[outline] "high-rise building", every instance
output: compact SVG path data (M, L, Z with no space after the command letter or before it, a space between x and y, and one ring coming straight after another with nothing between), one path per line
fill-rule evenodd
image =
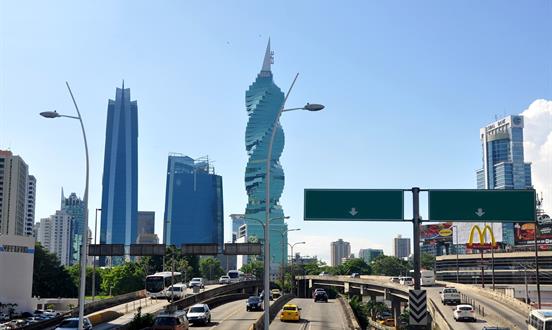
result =
M359 258L363 259L367 264L369 264L377 257L384 254L383 250L379 249L376 249L369 248L365 249L360 249L358 254Z
M272 276L278 272L282 261L287 262L287 249L282 249L282 244L287 247L287 226L284 222L284 213L279 202L284 186L284 173L279 161L284 147L284 132L279 122L275 123L276 117L284 102L284 94L274 82L271 67L273 59L269 39L264 58L262 68L256 79L246 92L245 99L247 113L249 118L246 129L245 138L246 149L249 157L245 173L245 184L248 197L248 201L245 214L247 218L254 218L264 223L266 219L266 203L269 203L270 215L270 272ZM248 237L264 242L264 233L263 226L256 221L246 219L248 233ZM275 128L274 141L270 158L270 182L269 201L266 200L266 175L267 171L266 164L268 149L273 130Z
M41 243L44 248L55 254L60 261L62 265L67 265L71 264L71 226L73 217L64 210L59 210L54 214L47 218L42 218L39 225L37 241Z
M31 180L34 188L37 180L28 176L28 166L20 156L13 155L11 151L0 150L0 234L7 235L14 235L23 236L27 235L32 236L32 230L27 230L27 223L31 215L34 219L34 206L35 198L33 189L32 199L28 199L29 193L29 187ZM29 214L28 209L32 209L32 214Z
M404 238L403 239L401 235L399 235L394 239L393 250L393 255L398 258L404 258L409 257L411 253L410 238Z
M117 88L115 100L108 100L105 148L102 188L100 244L122 244L129 245L135 242L137 235L137 221L138 209L137 205L138 187L138 124L137 101L131 101L130 94L130 89L124 89L124 82L121 89ZM105 259L100 257L100 265L105 264Z
M78 263L80 259L80 249L82 244L84 223L85 204L83 200L77 197L76 193L71 193L66 199L62 187L61 194L61 205L60 210L71 216L70 252L70 264Z
M141 236L143 236L142 241L145 237L149 237L154 234L155 226L155 211L138 211L137 236L136 240L137 244ZM150 240L149 238L146 240Z
M523 133L524 121L523 116L517 115L511 115L491 123L480 129L480 137L482 145L482 156L483 168L478 170L476 173L478 189L532 189L531 170L531 164L524 161ZM510 245L514 245L514 223L502 223L503 243Z
M175 245L179 247L183 244L205 243L218 244L221 250L223 246L223 200L222 177L216 174L207 157L195 160L183 155L171 154L168 158L166 193L164 219L164 243L168 245Z
M232 242L235 242L237 238L244 236L246 234L242 232L244 231L240 231L240 227L242 227L245 223L245 215L243 214L232 214L230 215L232 222Z
M33 236L33 229L35 221L35 211L36 189L36 179L33 175L29 175L27 179L26 205L26 213L25 232L25 236Z
M341 264L344 258L349 258L351 253L350 243L342 240L343 239L338 239L337 241L333 242L331 242L331 266L337 266Z

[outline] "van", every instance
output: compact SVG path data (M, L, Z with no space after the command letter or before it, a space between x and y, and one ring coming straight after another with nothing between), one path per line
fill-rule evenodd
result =
M153 330L189 330L189 323L186 317L186 311L176 311L172 312L168 311L165 311L156 316L154 323L152 327Z
M178 300L184 298L186 295L186 284L180 283L176 284L175 284L167 289L166 296L167 294L167 300Z

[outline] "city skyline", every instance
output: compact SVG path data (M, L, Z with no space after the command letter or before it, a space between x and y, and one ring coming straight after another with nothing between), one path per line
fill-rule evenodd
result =
M259 57L270 34L277 56L273 68L279 86L286 91L296 71L301 73L288 103L293 106L315 101L325 104L327 109L317 115L294 113L281 121L286 128L286 150L279 161L286 170L286 186L280 201L290 219L289 226L303 229L289 234L289 241L308 241L295 251L329 260L328 243L339 236L351 242L351 248L382 248L391 255L390 239L397 234L410 237L412 229L402 223L303 223L302 198L303 188L323 187L334 188L476 188L474 173L482 164L478 128L509 113L525 115L525 159L532 164L533 182L538 193L543 192L545 208L552 204L549 141L552 106L549 72L551 46L543 41L552 28L544 2L503 6L497 0L466 7L452 4L396 5L363 4L357 8L317 6L307 3L295 4L292 12L276 9L268 19L260 3L245 7L222 4L205 8L175 4L151 7L115 4L107 12L102 4L70 4L53 8L37 1L32 13L7 2L0 5L0 32L4 41L0 62L4 83L0 85L0 149L8 149L24 158L37 180L36 219L50 216L58 205L60 185L82 196L84 167L79 128L69 122L46 123L37 114L48 109L71 114L74 108L62 82L71 82L89 136L91 164L89 219L93 219L93 209L101 207L101 185L105 132L105 101L124 77L140 102L139 187L138 208L163 213L167 152L180 151L193 156L209 153L217 162L217 170L224 178L225 242L230 240L229 214L242 213L247 200L243 187L243 170L248 158L242 147L247 116L243 111L243 92L257 73ZM304 16L319 17L324 25L303 20ZM155 231L162 237L162 222L157 220ZM152 20L155 24L145 27L140 22ZM56 155L55 167L48 159ZM282 20L295 22L283 27ZM243 17L244 24L233 24ZM27 51L30 43L35 51Z

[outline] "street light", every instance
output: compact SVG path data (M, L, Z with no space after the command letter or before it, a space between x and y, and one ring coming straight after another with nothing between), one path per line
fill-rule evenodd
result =
M459 262L458 243L458 236L459 234L457 225L452 225L451 228L452 226L455 230L456 235L456 244L455 248L456 256L456 283L459 283Z
M55 111L51 111L41 112L40 115L46 118L53 118L64 117L79 120L83 136L86 159L86 176L84 196L84 213L82 238L80 264L80 277L79 300L79 317L78 328L82 330L83 325L86 279L86 259L87 253L86 245L88 241L88 198L89 176L89 159L87 141L84 127L81 115L72 92L68 83L69 82L65 82L71 97L78 116L71 116L59 114Z
M286 233L293 231L297 231L302 230L299 228L296 228L292 229L288 229L283 231L273 230L279 232L281 235L282 256L281 274L281 278L282 290L284 290L285 272L285 266L284 253L285 255L284 246L285 248L284 242L284 238Z
M292 295L294 292L294 267L293 262L294 258L293 249L295 245L304 244L306 244L306 242L302 241L304 242L297 242L293 244L288 243L291 249L291 266L292 270L291 281L291 289Z
M265 246L264 271L265 275L264 282L265 293L264 298L264 304L265 308L264 313L264 329L269 330L270 316L269 318L270 310L270 304L268 291L270 284L269 278L270 270L269 271L270 264L269 260L266 256L270 255L269 223L270 221L270 178L272 154L273 143L275 138L276 126L279 125L279 121L282 113L286 111L300 110L317 111L324 109L324 106L320 104L311 104L307 103L304 107L296 108L284 109L286 102L293 87L298 77L299 73L297 73L285 97L281 107L274 119L271 129L272 130L267 152L266 162L265 166L266 170L265 181L265 230Z

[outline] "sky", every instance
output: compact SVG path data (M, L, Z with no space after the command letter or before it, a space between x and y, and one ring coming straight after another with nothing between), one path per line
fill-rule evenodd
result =
M90 228L94 223L94 210L101 207L101 183L108 99L113 99L123 80L138 104L139 128L139 210L156 211L156 233L162 237L167 158L169 152L178 152L194 158L208 155L224 182L225 241L230 240L230 213L244 213L247 199L243 177L247 160L244 137L248 117L245 110L245 92L260 70L268 37L275 53L274 79L282 90L287 90L296 72L301 73L286 105L294 108L308 102L325 104L326 110L313 113L302 111L285 113L281 121L287 139L281 161L285 174L285 186L281 202L291 228L302 228L289 234L289 242L307 241L293 251L330 260L330 242L341 238L351 243L354 254L361 248L381 248L390 255L392 240L397 234L412 237L412 225L408 222L303 222L303 192L305 188L476 188L475 171L483 165L479 129L505 115L523 113L532 119L526 121L526 160L533 162L535 189L545 192L545 204L552 205L552 56L552 1L505 2L501 1L347 1L97 1L0 1L0 147L23 157L37 181L36 220L51 215L59 208L61 189L81 195L84 189L84 154L79 123L65 119L47 120L37 114L48 109L75 115L64 81L69 81L83 117L90 149ZM410 194L406 194L406 218L410 218ZM422 195L422 213L428 208Z

